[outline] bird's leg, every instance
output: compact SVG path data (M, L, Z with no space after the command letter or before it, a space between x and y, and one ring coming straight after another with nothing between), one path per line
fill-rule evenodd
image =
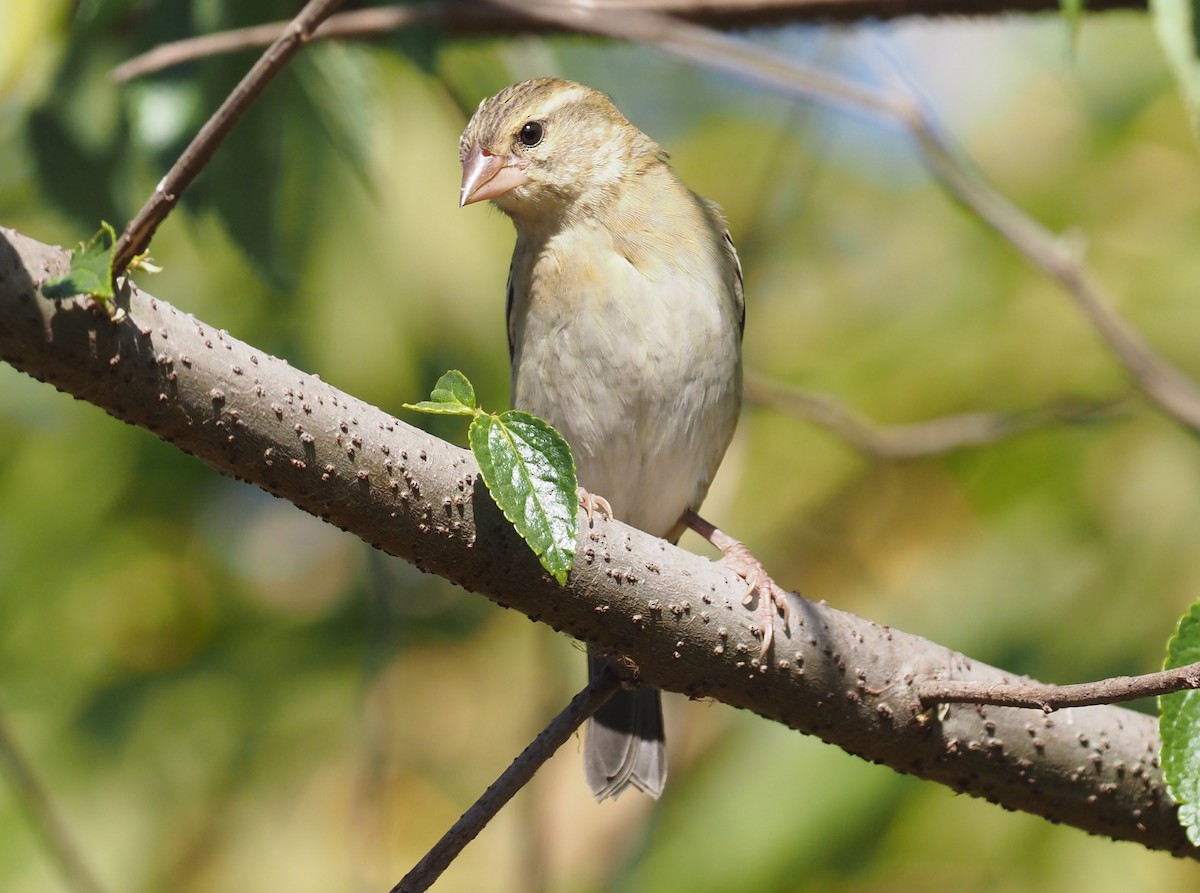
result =
M613 516L611 505L605 498L589 492L583 486L578 486L576 492L579 503L586 511L589 527L592 527L594 513L598 510L604 513L607 519L611 520Z
M759 602L759 610L764 622L762 645L759 657L760 661L765 658L773 641L775 612L783 618L785 631L790 619L790 610L787 600L787 592L774 582L761 562L753 555L745 544L720 530L688 508L681 517L681 523L695 531L722 552L721 562L748 582L749 589L743 600L743 605L749 605L757 594Z

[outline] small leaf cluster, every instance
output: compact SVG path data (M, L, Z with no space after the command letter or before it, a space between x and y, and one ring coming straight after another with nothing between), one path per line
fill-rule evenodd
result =
M54 300L64 300L79 295L87 295L98 301L113 319L119 322L124 318L124 311L115 304L114 269L116 242L115 229L106 221L102 221L100 229L86 243L81 243L72 254L70 270L66 274L46 280L41 287L41 292L44 297ZM147 252L134 257L128 266L129 271L161 272L161 268L154 264Z
M478 408L473 386L463 373L452 369L440 377L428 400L404 406L409 409L432 414L472 416L468 439L485 484L499 508L559 584L564 586L574 559L578 519L577 476L569 445L549 423L528 413L512 409L495 415Z
M72 254L70 271L66 274L47 280L42 286L42 295L52 299L65 299L82 294L88 294L106 305L114 299L113 278L112 273L116 238L114 229L108 222L101 222L101 228L86 243L82 243Z

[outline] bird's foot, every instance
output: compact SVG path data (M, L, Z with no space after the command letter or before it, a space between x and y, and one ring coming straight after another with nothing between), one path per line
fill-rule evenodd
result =
M748 590L741 603L748 607L757 599L759 612L762 619L762 644L759 655L760 662L766 658L774 639L774 622L776 614L782 617L785 631L789 628L790 608L787 600L788 592L781 587L770 577L761 561L754 556L746 545L715 527L689 509L683 516L683 523L697 532L722 552L721 562L748 583Z
M610 504L605 498L591 493L580 485L576 491L580 506L584 508L588 518L588 527L592 526L595 511L601 511L609 521L613 518L613 512Z
M759 611L763 624L762 644L759 655L760 662L765 659L773 643L775 614L782 616L785 631L790 621L790 609L787 599L788 593L771 578L763 565L742 542L730 538L728 547L718 546L723 553L721 563L732 570L747 582L748 590L742 601L743 606L749 607L757 598Z

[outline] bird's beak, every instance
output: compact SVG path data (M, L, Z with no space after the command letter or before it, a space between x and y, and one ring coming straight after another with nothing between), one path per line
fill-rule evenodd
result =
M460 198L460 207L472 203L498 197L527 182L528 178L524 170L526 163L523 159L491 154L478 145L473 145L462 162L463 170Z

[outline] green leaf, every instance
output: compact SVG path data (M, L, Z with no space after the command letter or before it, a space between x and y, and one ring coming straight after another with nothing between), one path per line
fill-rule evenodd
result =
M340 42L323 42L310 45L293 62L291 69L300 88L300 98L309 108L299 104L298 110L311 114L313 122L323 130L332 147L349 165L353 173L369 192L375 188L371 170L371 146L374 122L371 85L378 82L379 74L373 68L370 55L364 50Z
M1200 0L1151 0L1150 5L1159 41L1191 115L1194 131L1200 130L1200 56L1198 52L1197 6Z
M473 412L476 410L476 398L473 386L467 377L460 370L452 369L442 375L439 379L431 393L431 399L436 402L460 404Z
M44 296L53 299L66 299L83 293L107 302L113 300L112 273L116 237L113 227L106 222L102 222L100 230L85 244L81 243L79 248L72 255L70 272L62 276L52 278L43 283L41 290Z
M577 530L578 503L576 473L569 445L548 423L527 413L510 410L497 416L483 413L476 416L469 429L469 440L486 485L498 506L538 557L542 565L561 585L565 584L574 559Z
M1189 690L1159 696L1159 731L1163 743L1161 761L1170 796L1179 804L1179 819L1192 843L1200 846L1200 690ZM1165 669L1172 669L1200 662L1200 602L1197 602L1181 620L1175 635L1169 642Z
M479 465L484 482L497 505L540 560L543 567L563 586L573 563L577 533L578 499L576 473L569 445L548 423L525 412L508 411L497 416L478 410L474 388L462 371L451 369L440 377L428 400L403 406L412 410L434 414L474 416L468 433L471 449Z
M413 404L404 404L405 408L433 414L473 415L478 412L473 386L464 374L458 370L449 370L440 377L431 393L431 399Z

